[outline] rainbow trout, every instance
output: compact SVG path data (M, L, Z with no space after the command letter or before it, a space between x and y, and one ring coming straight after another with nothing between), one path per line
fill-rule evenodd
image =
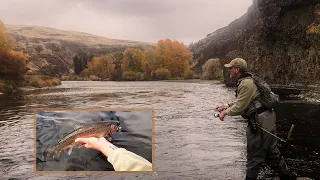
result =
M98 137L96 138L105 137L110 141L112 140L112 134L121 130L120 123L119 121L104 121L106 122L101 122L83 125L80 126L75 130L64 137L58 141L56 145L52 147L47 149L44 153L45 158L48 154L53 155L53 159L57 160L55 161L60 161L60 154L62 150L67 150L68 154L70 155L74 146L78 145L82 145L81 144L75 143L75 139L80 138Z

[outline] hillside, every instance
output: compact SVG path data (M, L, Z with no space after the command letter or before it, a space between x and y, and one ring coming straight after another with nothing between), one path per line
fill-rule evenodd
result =
M86 33L80 32L59 30L52 28L37 26L15 25L6 24L9 35L16 40L16 50L21 50L29 54L30 56L26 66L30 69L29 72L33 72L43 74L55 76L59 76L73 72L73 57L80 52L86 52L91 54L98 55L119 51L122 51L129 47L141 48L142 49L155 46L154 43L143 42L123 40L111 39Z
M253 0L253 4L243 16L235 20L227 26L207 35L207 37L193 44L190 49L193 53L199 71L207 59L214 58L220 58L224 64L236 57L241 57L247 60L250 70L259 75L272 84L290 84L294 83L307 84L319 84L320 64L320 5L318 0Z

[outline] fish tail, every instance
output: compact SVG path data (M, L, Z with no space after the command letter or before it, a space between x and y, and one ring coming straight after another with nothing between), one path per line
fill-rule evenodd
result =
M57 161L61 160L60 159L60 151L56 151L54 147L52 148L48 148L43 154L45 158L49 155L53 155L53 159L55 159Z
M55 154L53 153L55 152L54 148L49 148L45 150L43 154L45 158L46 157L49 155Z
M61 151L56 151L54 154L54 158L56 161L60 161L60 159Z

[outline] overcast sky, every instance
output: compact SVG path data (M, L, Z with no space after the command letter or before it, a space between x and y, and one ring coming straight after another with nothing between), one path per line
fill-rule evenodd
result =
M206 35L220 28L224 27L247 12L247 11L253 0L155 0L0 0L0 18L5 24L36 25L51 27L59 29L86 32L114 39L131 40L151 42L156 42L161 39L167 38L176 39L187 44L197 41L206 37Z

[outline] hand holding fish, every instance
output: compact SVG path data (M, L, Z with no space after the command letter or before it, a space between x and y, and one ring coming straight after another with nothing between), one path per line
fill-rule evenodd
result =
M110 153L116 149L117 149L117 147L108 141L103 137L98 138L94 137L91 137L87 138L78 138L74 141L79 144L83 143L84 145L84 147L97 150L102 152L106 157L108 157Z
M138 155L123 148L119 148L114 145L108 141L103 137L98 138L94 137L90 137L88 138L78 138L74 141L79 144L84 144L84 147L94 149L100 151L107 157L108 157L108 160L113 166L116 171L152 171L152 165L149 161L142 157Z

